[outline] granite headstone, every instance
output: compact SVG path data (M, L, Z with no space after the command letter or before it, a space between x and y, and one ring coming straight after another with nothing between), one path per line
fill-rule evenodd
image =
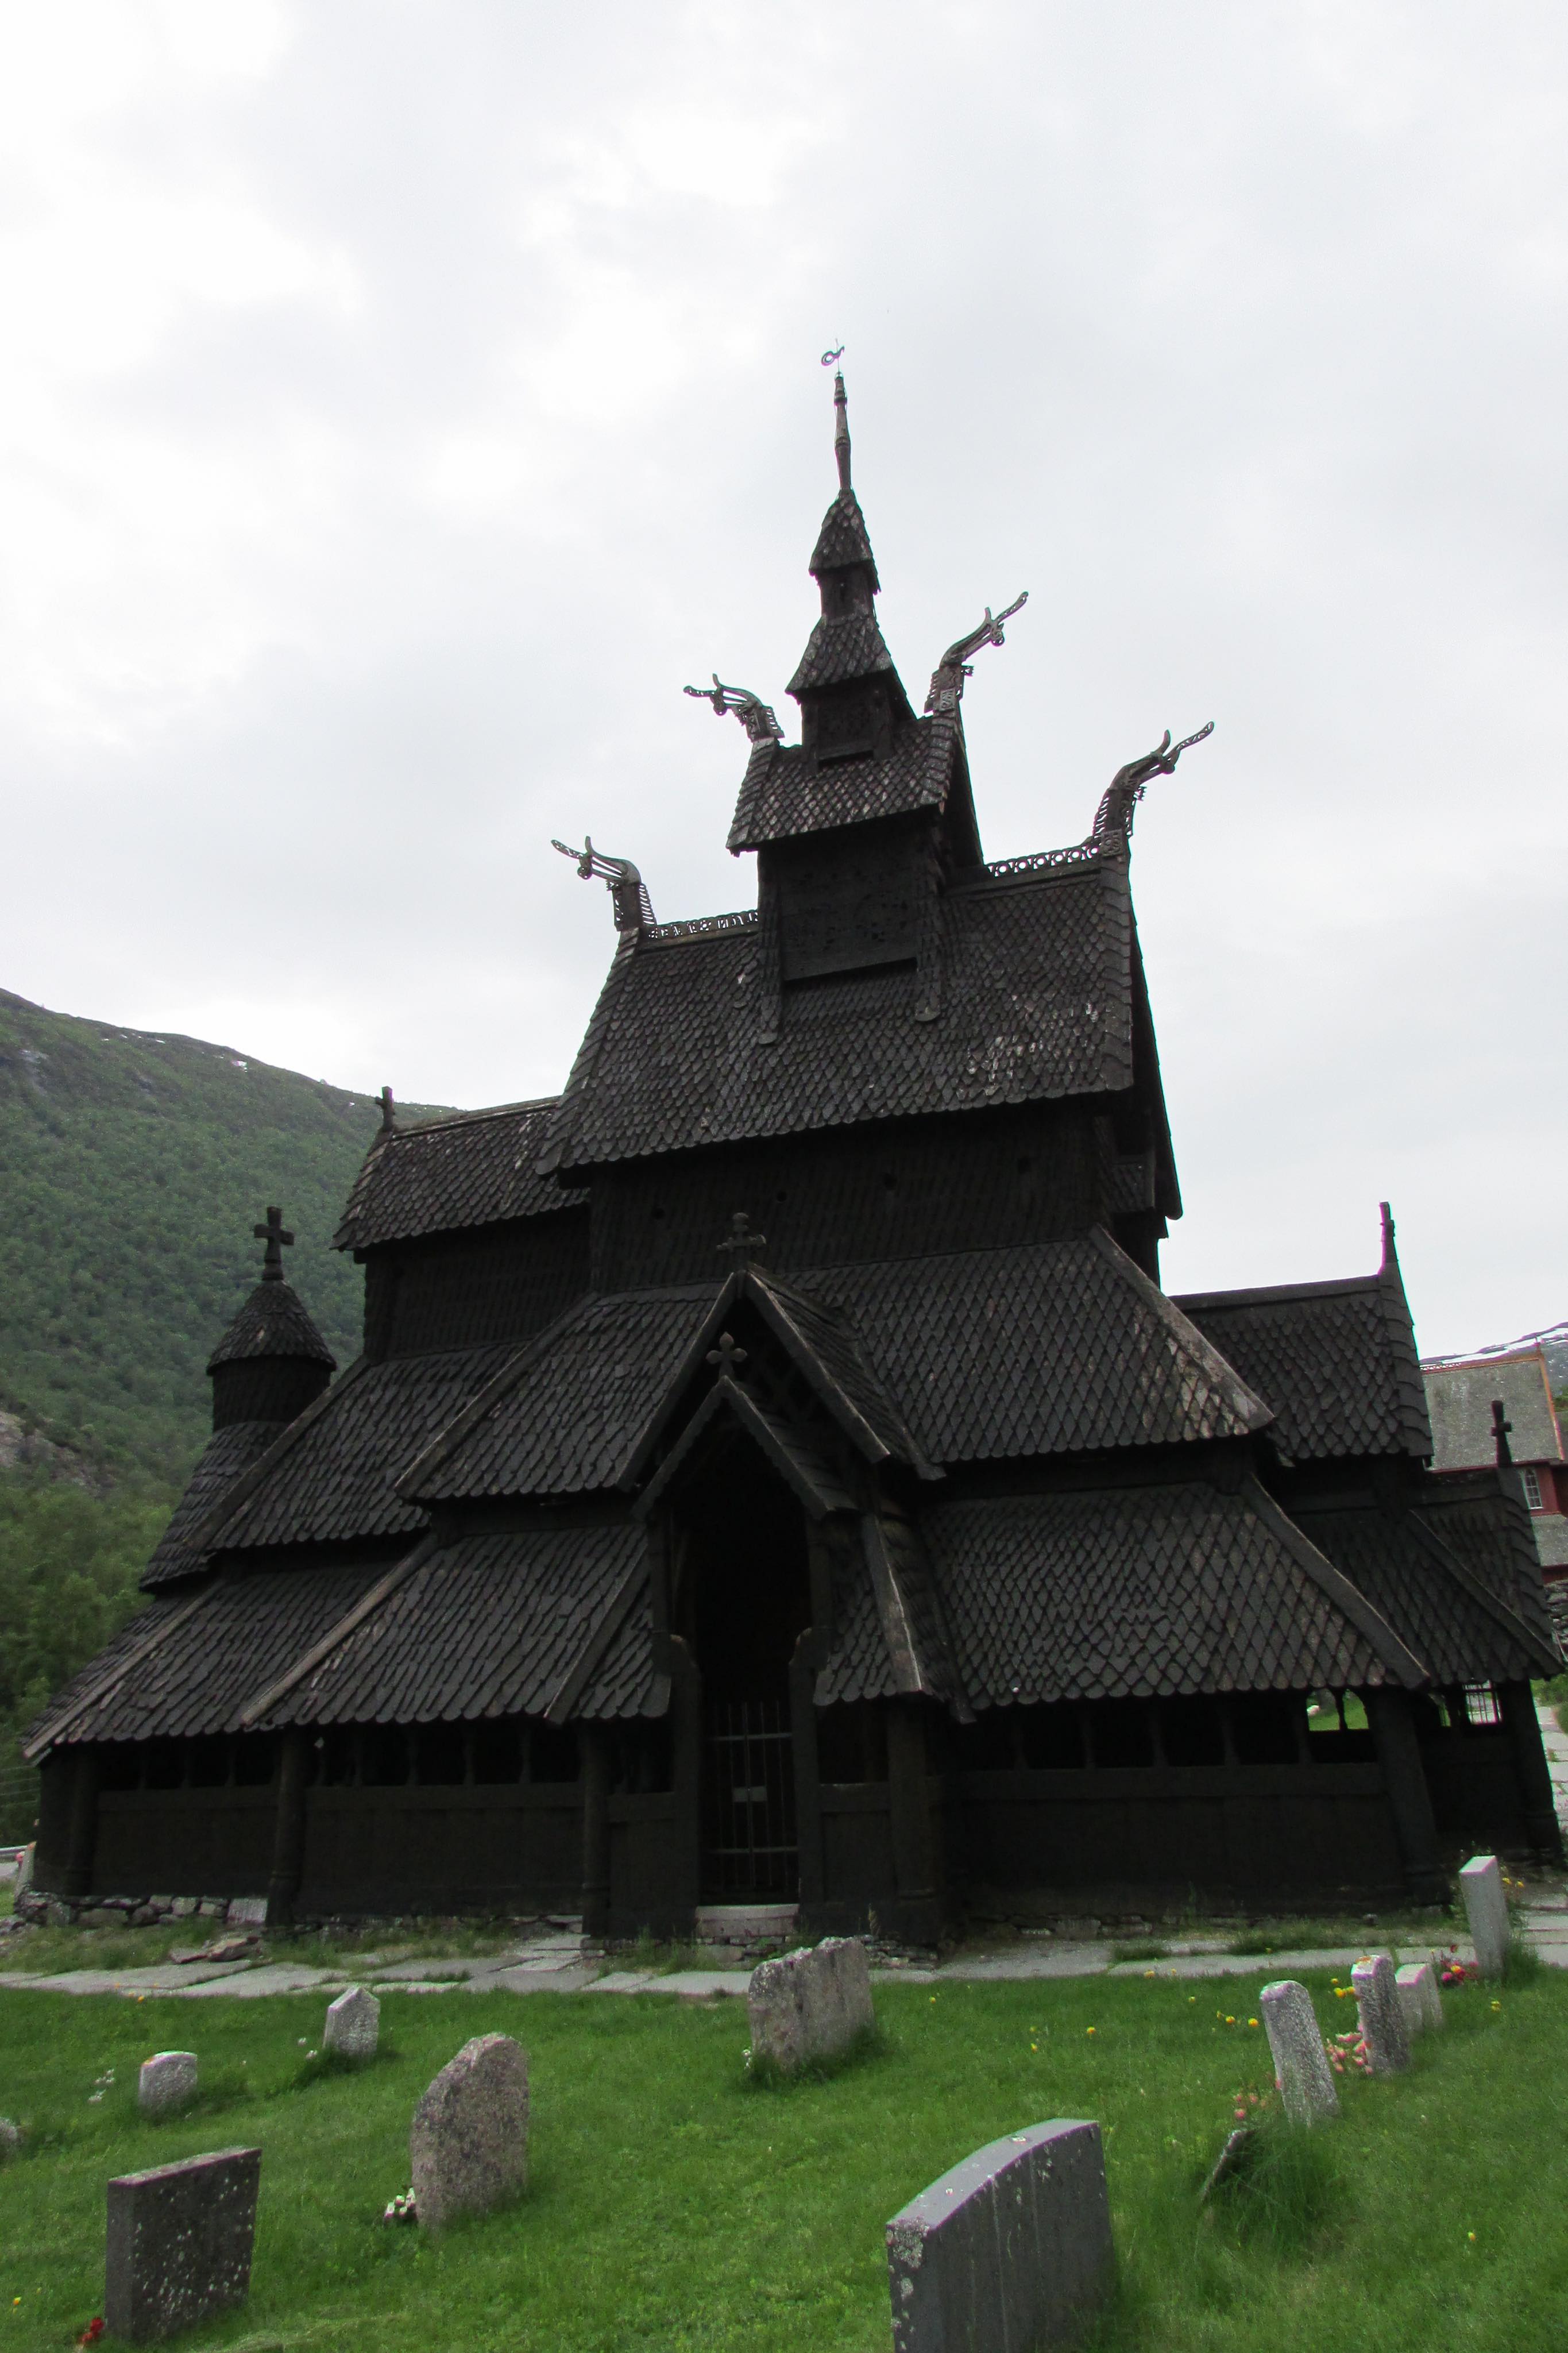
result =
M1409 2036L1392 1958L1385 1954L1356 1963L1352 1969L1352 1987L1358 2004L1361 2031L1365 2042L1369 2072L1379 2076L1401 2073L1409 2067L1411 2057Z
M1433 1964L1428 1961L1404 1965L1395 1971L1395 1983L1404 2011L1408 2033L1412 2036L1429 2029L1442 2026L1444 2022L1441 1998Z
M1498 1979L1503 1976L1510 1945L1510 1924L1499 1862L1494 1855L1475 1856L1461 1868L1458 1877L1479 1972L1485 1977Z
M183 2108L195 2097L198 2087L198 2061L195 2052L169 2051L155 2053L141 2065L138 2083L138 2105L143 2116L157 2116Z
M1039 2353L1072 2343L1110 2291L1115 2265L1100 2126L1094 2122L1058 2119L1031 2126L982 2148L924 2190L887 2224L894 2353L963 2353L1016 2348Z
M166 2337L242 2302L248 2290L262 2151L253 2147L218 2151L109 2181L104 2319L109 2335L145 2343Z
M1285 2113L1293 2122L1309 2125L1336 2117L1340 2112L1338 2094L1310 1992L1300 1981L1281 1980L1264 1985L1259 2000Z
M350 1987L327 2007L321 2048L353 2059L369 2059L377 2050L381 2005L377 1998L359 1986Z
M511 2037L492 2033L472 2039L434 2079L416 2109L410 2131L411 2174L419 2226L435 2232L458 2214L489 2211L526 2187L529 2094L527 2054Z
M860 1939L828 1938L814 1947L806 1947L761 1963L750 1977L747 1997L752 2054L788 2073L838 2053L876 2025L865 1946Z

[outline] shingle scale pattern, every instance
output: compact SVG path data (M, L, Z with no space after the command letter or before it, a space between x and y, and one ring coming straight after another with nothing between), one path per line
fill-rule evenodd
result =
M395 1493L389 1482L518 1351L504 1345L403 1357L367 1366L330 1395L325 1409L290 1443L258 1488L216 1533L214 1550L222 1551L411 1533L424 1526L424 1514Z
M267 1725L363 1723L418 1724L542 1714L577 1662L626 1573L645 1557L646 1541L640 1526L624 1525L466 1536L429 1556L262 1720Z
M650 1419L717 1294L716 1283L590 1298L532 1355L451 1454L419 1477L420 1494L428 1500L579 1493L612 1484L637 1434Z
M1228 1303L1222 1295L1205 1294L1176 1302L1278 1414L1277 1436L1282 1450L1295 1460L1426 1452L1423 1431L1414 1426L1380 1278L1361 1283L1270 1297L1244 1297Z
M918 1451L910 1432L885 1385L869 1364L853 1329L843 1313L795 1284L757 1271L757 1279L771 1294L776 1307L867 1426L896 1459L911 1460Z
M280 1434L275 1422L237 1422L215 1432L205 1447L140 1581L143 1589L152 1591L170 1586L203 1569L207 1556L191 1539L237 1479L257 1462Z
M1367 1685L1390 1679L1370 1641L1329 1600L1243 1492L1232 1495L1197 1483L962 1501L931 1506L921 1514L963 1686L974 1706L1122 1697Z
M807 569L814 575L857 563L874 565L874 558L863 513L853 490L842 490L826 512Z
M1094 1232L1039 1245L814 1270L795 1278L795 1287L828 1299L853 1324L861 1347L929 1460L939 1463L1174 1443L1244 1435L1268 1419L1262 1404L1108 1237Z
M577 1205L586 1197L539 1177L534 1169L557 1103L552 1099L444 1120L384 1134L374 1142L357 1176L334 1240L339 1249L359 1249L437 1232L459 1230L559 1210Z
M867 755L813 766L803 748L775 743L760 747L749 761L728 840L731 851L854 824L944 807L951 785L959 731L952 719L926 717L900 726L885 756Z
M1489 1473L1478 1481L1440 1479L1428 1482L1421 1509L1426 1524L1493 1593L1513 1609L1548 1646L1554 1640L1543 1580L1526 1509L1497 1490Z
M216 1579L191 1614L163 1635L145 1659L134 1660L135 1641L154 1629L153 1610L173 1620L182 1605L178 1595L156 1600L124 1630L121 1654L132 1658L127 1673L63 1731L66 1743L195 1736L238 1730L241 1709L295 1662L359 1601L386 1568L383 1565L229 1573ZM76 1687L84 1690L115 1663L112 1649L92 1663ZM50 1712L51 1717L71 1699L68 1690Z
M874 615L858 610L846 615L822 617L814 627L804 655L785 691L793 694L893 670L894 665Z
M1408 1527L1405 1514L1366 1508L1338 1511L1299 1510L1296 1516L1306 1535L1356 1585L1440 1683L1521 1679L1536 1671L1529 1651L1450 1575Z
M208 1371L226 1363L268 1357L300 1357L334 1367L337 1362L291 1285L287 1282L262 1282L251 1293L213 1353L208 1364Z
M1133 1080L1131 909L1125 868L1111 862L952 893L942 903L940 1008L934 1019L916 1021L917 977L909 971L846 977L785 992L777 1042L763 1044L759 1034L760 934L753 928L647 945L617 957L561 1108L550 1147L567 1169L717 1143L826 1129L871 1119L1000 1106L1126 1088Z
M574 1715L578 1720L608 1721L662 1712L668 1697L655 1693L650 1594L646 1587L611 1639L603 1656L579 1698Z

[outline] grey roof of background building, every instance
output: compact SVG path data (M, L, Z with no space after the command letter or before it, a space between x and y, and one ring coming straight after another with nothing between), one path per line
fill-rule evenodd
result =
M1552 1399L1546 1359L1538 1344L1522 1351L1482 1358L1422 1365L1434 1442L1433 1468L1443 1471L1480 1467L1495 1461L1491 1403L1500 1398L1511 1426L1510 1451L1516 1463L1563 1461L1561 1432Z

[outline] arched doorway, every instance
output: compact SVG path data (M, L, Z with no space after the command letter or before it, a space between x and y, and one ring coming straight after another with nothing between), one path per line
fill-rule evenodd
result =
M677 1504L672 1625L689 1645L701 1677L700 1890L703 1902L792 1901L798 1895L799 1868L789 1667L799 1636L810 1621L810 1591L805 1521L800 1504L748 1440L733 1432L705 1454L700 1473L687 1484Z

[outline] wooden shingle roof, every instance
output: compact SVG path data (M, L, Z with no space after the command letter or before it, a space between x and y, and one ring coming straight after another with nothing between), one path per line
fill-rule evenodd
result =
M906 720L894 729L889 751L816 765L800 746L772 741L755 746L749 760L727 842L732 852L758 849L764 844L859 823L945 808L952 786L962 737L956 716Z
M914 1018L933 985L907 967L840 976L785 993L777 1041L764 1043L758 1011L762 949L755 920L718 928L675 926L617 953L539 1164L543 1174L713 1144L790 1134L910 1114L983 1109L1121 1090L1132 1085L1136 979L1126 862L1111 858L950 890L943 900L936 1017Z
M558 1100L551 1098L449 1117L378 1134L355 1180L334 1239L335 1248L360 1250L392 1241L541 1215L575 1206L586 1198L538 1176L534 1170Z
M1254 1481L1229 1493L1203 1482L933 1502L921 1513L964 1689L973 1706L1191 1694L1422 1683L1426 1670L1373 1608L1310 1542Z

